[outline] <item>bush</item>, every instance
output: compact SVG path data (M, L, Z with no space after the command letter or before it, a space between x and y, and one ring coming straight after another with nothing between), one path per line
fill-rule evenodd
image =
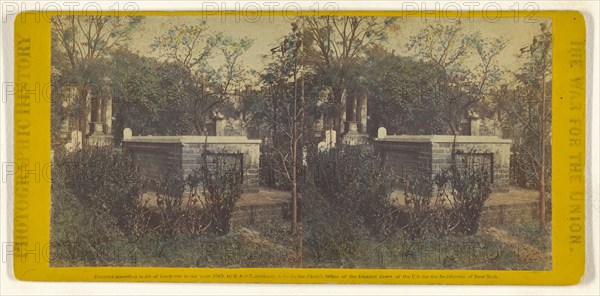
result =
M229 232L231 216L235 203L241 197L241 175L238 167L225 167L219 160L211 166L206 165L197 170L184 180L181 171L166 171L157 184L151 184L156 191L158 212L150 209L141 197L143 182L135 170L131 159L117 151L107 148L90 148L72 153L55 153L52 169L51 242L51 262L55 265L107 265L136 263L138 259L151 253L159 257L181 237L209 232L219 235Z
M169 170L162 173L160 180L155 186L156 190L156 202L161 221L157 225L156 229L161 236L168 238L183 234L199 234L203 232L206 223L204 209L197 207L199 197L191 194L185 199L184 192L186 188L186 184L181 170Z
M259 159L259 179L260 185L265 186L271 188L285 190L289 190L289 181L281 174L276 172L280 171L284 171L283 165L281 163L280 157L274 152L272 148L264 147L261 146L261 153Z
M424 170L413 173L404 180L404 188L405 204L407 208L408 216L408 222L405 226L405 230L411 239L422 238L430 232L431 220L435 215L436 206L432 201L432 187L431 172L428 170Z
M338 205L332 204L318 192L317 188L312 185L305 185L305 199L303 210L304 215L303 222L305 232L304 241L308 251L314 258L318 262L327 262L331 261L336 262L346 259L353 255L355 255L360 248L361 241L367 236L368 232L365 226L364 219L358 215L355 210L348 208L343 204Z
M95 149L91 149L72 153L61 153L55 152L52 170L51 201L51 264L56 265L76 264L91 265L110 265L128 258L131 251L124 247L116 248L115 245L128 246L132 238L141 234L140 229L144 215L142 207L138 203L140 192L140 179L134 171L131 161L119 153L107 148Z
M101 219L113 219L118 229L128 235L134 235L136 231L136 222L139 222L141 210L142 179L136 171L132 160L126 155L109 147L89 147L73 153L66 153L59 155L55 155L55 159L53 179L57 177L64 181L65 186L77 199L86 212L93 216L104 217Z
M240 172L240 167L236 165L232 166L228 166L221 160L217 157L212 166L205 165L197 169L187 179L187 183L193 196L197 197L200 190L204 199L204 207L205 211L208 215L210 232L219 235L223 235L229 232L231 225L231 217L236 203L241 196L242 190L242 178Z
M51 247L50 258L52 265L65 265L69 263L76 262L95 265L112 259L111 253L109 249L104 247L107 243L123 237L122 233L115 230L115 221L108 216L106 220L99 217L92 211L83 207L77 198L64 186L63 181L53 180L51 195L52 202L51 221Z
M390 197L394 187L394 178L390 171L384 169L380 158L371 150L357 146L343 146L326 152L318 153L314 162L314 182L320 193L329 203L355 212L361 217L371 233L377 235L387 235L392 231L395 220L394 206Z
M163 236L170 237L181 234L199 235L207 232L218 235L223 235L229 233L231 217L236 203L242 195L242 182L239 165L228 166L216 155L213 162L205 164L195 170L184 179L182 171L170 171L163 175L157 187L157 204L161 217L161 222L158 229Z
M473 159L465 158L461 162L452 164L449 168L442 171L437 178L439 190L444 196L449 196L453 214L458 220L456 231L462 234L471 235L476 233L479 227L479 222L483 206L485 202L489 197L491 193L491 180L487 169L483 165L476 163Z
M303 216L306 232L306 244L313 254L318 257L336 260L352 254L358 250L359 244L369 233L375 236L385 236L393 233L397 212L390 198L393 187L393 180L390 173L383 169L381 161L373 151L354 146L344 146L316 154L312 160L303 194Z
M477 232L484 202L489 198L491 191L491 185L488 171L481 165L468 158L464 158L461 162L453 162L449 167L444 169L433 177L430 171L424 170L409 176L405 182L405 202L409 216L409 220L405 230L411 239L422 238L429 234L433 234L442 237L452 233L464 235L471 235ZM433 191L435 184L436 192Z

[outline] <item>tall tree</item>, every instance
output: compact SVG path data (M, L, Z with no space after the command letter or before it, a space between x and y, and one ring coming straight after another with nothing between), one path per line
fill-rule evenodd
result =
M367 77L366 82L369 93L368 110L370 111L369 134L375 134L378 127L383 126L392 134L442 134L448 129L443 112L447 111L442 106L435 95L438 91L439 85L431 82L441 79L444 74L441 68L434 65L419 61L411 57L401 57L382 48L376 48L369 51L365 64L363 74Z
M529 183L539 189L539 219L540 229L544 232L546 224L546 192L550 187L551 168L548 164L551 160L551 122L552 108L551 104L552 58L552 26L546 23L540 23L540 34L535 36L530 44L520 49L520 54L526 61L516 74L516 88L508 93L506 105L507 111L513 122L516 130L517 149L521 163L521 168L525 170L527 179L533 179Z
M88 94L92 87L97 86L106 74L105 63L105 58L109 57L111 51L123 45L140 22L143 17L124 17L93 15L60 15L52 17L52 45L53 53L59 53L53 56L52 66L63 76L60 82L65 83L71 83L77 86L78 93L76 100L79 128L84 134L87 129Z
M483 38L479 32L469 33L465 31L461 22L449 25L440 24L430 25L417 34L411 37L407 45L408 49L414 53L417 58L441 70L444 75L431 79L430 83L435 84L430 88L436 90L434 100L439 102L440 110L444 111L442 115L451 133L456 135L460 133L460 121L464 118L468 111L486 98L490 90L499 79L501 73L496 61L497 57L505 47L506 43L501 38Z
M171 62L179 66L186 75L180 79L180 84L184 86L189 94L186 98L196 132L202 135L207 133L205 125L206 119L216 106L227 102L236 90L235 87L244 79L245 71L241 64L240 58L252 44L252 40L248 38L237 39L219 32L215 33L210 31L204 20L200 25L176 25L172 27L163 35L154 39L153 48L163 54L166 61ZM220 67L213 67L215 57L225 61Z
M304 106L304 92L303 51L303 35L298 25L293 22L292 30L279 45L271 50L273 61L269 64L263 77L264 82L270 85L271 89L276 91L273 95L278 97L281 113L279 117L276 109L272 114L267 113L267 117L274 123L273 145L272 150L279 156L282 170L278 173L283 175L290 184L291 204L291 235L301 240L299 231L298 212L299 171L302 164L303 139L305 132L303 125L305 111ZM284 141L279 143L279 134Z
M393 28L396 18L385 18L350 16L316 16L303 18L304 24L305 39L306 65L311 67L312 71L322 77L322 84L330 87L332 94L332 115L334 128L340 135L341 129L342 112L346 112L347 120L351 121L355 120L356 107L353 99L346 99L348 88L352 83L358 68L354 66L364 57L366 50L379 43L387 37L387 33Z
M186 95L182 90L181 86L176 83L178 78L184 75L177 66L169 63L160 63L156 58L144 57L125 49L120 49L111 54L109 74L112 80L113 104L113 113L115 117L115 126L119 131L128 126L137 134L167 135L188 134L194 130L192 123L187 115L187 108L179 98ZM114 135L119 138L119 132Z

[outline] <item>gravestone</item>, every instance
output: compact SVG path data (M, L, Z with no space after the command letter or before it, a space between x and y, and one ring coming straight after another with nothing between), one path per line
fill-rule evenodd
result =
M132 138L132 130L129 128L125 128L123 131L123 140L127 140Z
M380 127L377 132L377 137L378 139L382 139L386 137L387 135L387 129L384 127Z
M317 146L319 152L323 152L328 150L329 148L328 149L328 144L326 142L322 141L323 142L319 142Z
M73 145L70 141L68 144L67 142L64 146L65 150L68 152L74 152Z

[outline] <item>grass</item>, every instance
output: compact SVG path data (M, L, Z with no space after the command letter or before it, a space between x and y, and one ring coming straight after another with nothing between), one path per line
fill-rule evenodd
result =
M234 225L230 233L222 236L207 235L166 238L155 233L132 239L108 226L91 223L90 217L84 214L86 206L79 203L76 198L61 186L53 187L51 235L51 266L135 266L158 267L287 267L330 268L383 268L406 269L462 269L517 270L547 270L551 268L551 232L540 233L535 222L497 226L497 231L492 233L481 231L471 236L437 238L433 237L417 240L410 240L400 233L388 236L383 240L366 236L357 243L352 254L346 253L336 259L315 258L310 251L311 246L304 244L301 264L295 250L296 244L291 240L289 221L281 218L250 225Z
M550 252L552 247L551 235L550 226L547 226L548 231L542 235L540 232L538 223L533 222L531 223L511 224L507 224L500 226L500 228L510 233L519 239L527 242L539 250L543 252Z
M297 259L293 255L293 245L289 235L289 222L282 219L275 220L247 227L234 227L230 234L223 236L199 236L191 237L183 236L171 239L166 239L150 235L133 242L122 240L107 241L103 246L106 250L106 259L93 262L72 261L67 258L56 258L53 265L64 266L83 266L88 265L117 266L192 267L290 267L299 266ZM390 237L385 241L380 241L369 238L364 239L354 254L349 254L338 260L315 260L308 252L304 253L302 266L310 268L370 268L419 269L471 269L494 270L546 270L552 266L548 257L528 258L518 246L509 248L501 242L487 235L479 234L463 237L429 238L418 240L406 240L402 234ZM543 252L550 252L549 234L539 234L532 224L502 226L503 230ZM253 241L245 239L240 233L241 228L258 235Z

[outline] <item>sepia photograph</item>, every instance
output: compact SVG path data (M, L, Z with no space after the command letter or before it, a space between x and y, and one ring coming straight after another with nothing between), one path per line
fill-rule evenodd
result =
M552 270L552 20L548 17L519 22L512 18L457 18L353 15L249 16L222 15L120 16L63 14L51 18L51 146L50 267L305 268L448 270Z

